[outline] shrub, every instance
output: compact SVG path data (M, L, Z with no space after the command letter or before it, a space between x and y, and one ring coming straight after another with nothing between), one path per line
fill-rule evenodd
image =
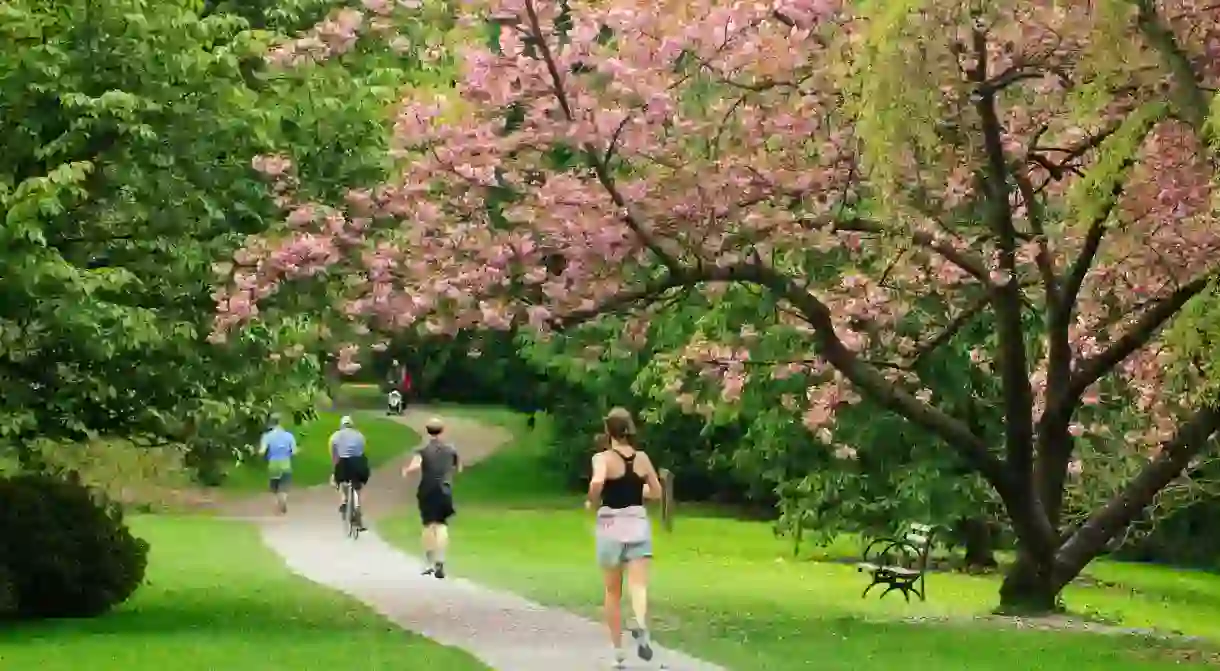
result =
M90 617L100 615L126 600L142 582L147 564L148 543L134 537L126 526L118 506L86 487L76 475L22 474L0 480L0 617L23 619L37 619L57 617Z

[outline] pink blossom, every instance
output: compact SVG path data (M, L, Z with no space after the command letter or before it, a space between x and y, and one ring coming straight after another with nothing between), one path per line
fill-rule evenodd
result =
M734 374L726 375L723 384L721 397L724 401L732 403L740 400L748 378L745 374L738 373Z
M1147 71L1141 59L1113 63L1114 93L1081 121L1073 85L1050 77L1013 80L1000 107L1001 143L1016 178L1028 178L1056 225L1022 240L1010 267L992 232L980 222L959 222L962 205L979 202L977 118L961 97L968 58L955 56L947 43L971 28L959 11L918 12L921 32L895 53L918 53L931 91L944 98L933 119L911 118L911 127L953 128L963 139L929 148L887 136L844 105L843 67L878 67L865 35L875 17L839 0L778 0L750 3L715 0L615 0L579 4L562 39L555 28L564 6L555 0L494 0L462 6L458 20L470 27L493 15L515 25L502 32L499 51L476 42L459 46L420 44L413 25L397 34L371 34L416 19L413 1L364 0L366 12L344 7L268 55L286 67L343 55L369 35L432 59L450 55L461 65L455 90L440 97L411 90L393 118L392 174L381 187L348 192L340 204L309 204L289 158L260 155L251 165L267 177L269 195L285 209L285 221L236 252L226 291L216 293L215 337L260 318L259 305L295 281L325 281L348 319L385 329L452 333L466 329L530 329L545 338L553 328L621 310L634 311L611 353L647 342L649 301L689 289L710 301L738 300L742 278L776 312L763 324L707 324L706 339L682 349L683 365L703 366L689 383L718 385L717 391L665 386L684 410L706 414L743 398L751 357L812 362L773 365L757 382L761 393L785 394L798 376L808 392L780 400L816 436L830 435L837 413L862 397L838 372L911 389L927 404L943 395L935 379L920 379L910 365L926 343L907 325L913 315L929 337L950 327L982 295L1016 283L1034 313L1048 313L1043 261L1064 274L1081 257L1092 214L1073 197L1105 152L1083 152L1075 165L1056 170L1025 154L1094 139L1099 128L1135 116L1163 73ZM1108 209L1103 243L1070 311L1068 373L1076 376L1133 328L1150 304L1198 278L1214 276L1220 253L1220 228L1212 205L1217 179L1206 137L1182 119L1166 117L1127 143L1137 149L1118 203ZM1081 396L1082 423L1069 428L1074 436L1112 426L1101 398L1145 415L1129 441L1134 452L1172 436L1188 399L1175 352L1157 335ZM988 15L997 74L1025 59L1077 73L1099 33L1087 3L999 3ZM1194 0L1176 0L1168 31L1204 50L1189 64L1208 90L1220 79L1220 21ZM1034 419L1048 412L1048 386L1065 383L1046 361L1051 335L1045 331L1029 347ZM968 353L975 372L994 373L996 329ZM1029 232L1032 211L1020 189L1005 187L1017 229ZM588 159L558 168L550 155L557 143L578 149ZM515 196L507 207L489 207L505 181ZM1143 50L1145 41L1133 32L1107 36ZM505 133L504 109L520 110L519 126ZM973 325L995 323L995 305L985 306ZM526 45L547 44L550 64ZM866 200L883 212L874 216L854 206ZM654 291L667 277L678 287ZM617 39L599 38L605 26Z
M833 453L834 457L839 460L857 460L857 449L847 445L837 445Z
M357 371L362 367L360 363L355 360L359 353L360 349L358 345L352 344L346 344L339 349L338 354L337 367L340 372L346 374L351 374Z

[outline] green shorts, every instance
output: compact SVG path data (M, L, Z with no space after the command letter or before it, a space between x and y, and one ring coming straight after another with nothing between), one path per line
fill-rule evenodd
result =
M291 460L282 459L268 461L268 475L270 487L273 492L278 492L286 488L291 480L292 469Z

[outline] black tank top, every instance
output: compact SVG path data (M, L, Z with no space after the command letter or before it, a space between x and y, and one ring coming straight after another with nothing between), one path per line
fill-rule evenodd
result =
M612 509L622 509L630 507L643 505L643 496L644 478L635 473L633 465L637 454L635 453L628 457L623 455L612 448L610 452L618 456L625 463L625 473L620 477L606 480L603 487L602 498L602 504L606 507Z

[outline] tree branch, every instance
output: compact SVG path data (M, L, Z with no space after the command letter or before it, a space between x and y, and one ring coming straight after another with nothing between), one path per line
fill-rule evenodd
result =
M664 249L646 225L638 218L617 188L604 161L598 159L601 152L591 143L584 143L584 152L600 183L615 204L623 210L622 219L645 246L667 267L672 271L677 271L680 266L676 258ZM574 116L567 96L562 77L551 49L541 27L534 0L526 0L525 5L530 30L534 36L537 48L552 81L552 91L567 120L573 122ZM626 121L620 124L611 145L603 154L608 158L611 154L611 149Z
M1027 155L1029 161L1043 168L1054 181L1059 181L1065 177L1065 173L1072 169L1071 164L1081 158L1089 152L1096 149L1123 126L1124 119L1109 124L1097 133L1086 137L1066 147L1042 147L1033 145ZM1053 152L1064 156L1057 162L1053 162L1046 157L1041 155L1041 152Z
M879 371L860 360L856 353L846 347L835 332L833 315L826 304L799 286L789 277L767 266L755 266L753 281L791 303L805 318L812 328L819 355L877 403L938 435L959 452L1000 492L1012 492L1010 479L1001 462L989 452L983 438L973 433L967 424L920 400L888 381Z
M991 287L992 283L985 264L981 258L971 252L956 249L945 240L940 240L928 233L920 231L909 232L910 238L914 243L937 253L986 286ZM854 217L847 220L837 221L818 220L807 222L815 226L829 226L836 232L859 232L886 235L893 233L874 221Z
M1202 136L1207 134L1208 98L1203 89L1200 79L1193 69L1188 55L1178 42L1171 29L1157 12L1154 0L1131 0L1137 10L1136 24L1139 30L1159 54L1162 62L1171 77L1173 86L1170 97L1176 114L1179 118L1189 124Z
M961 330L990 304L990 298L984 294L969 305L950 321L938 335L918 347L909 367L916 368L922 360L953 339Z
M574 310L555 317L550 323L553 330L560 331L575 327L592 320L604 314L614 314L637 305L654 302L672 290L689 287L705 282L747 282L753 275L749 265L725 267L708 267L697 269L688 269L680 268L676 271L668 270L663 277L645 283L637 289L622 292L590 307Z
M999 341L999 366L1004 396L1005 441L1008 464L1018 478L1019 497L1032 482L1033 458L1033 394L1029 376L1022 320L1022 304L1016 266L1017 238L1009 201L1008 166L1002 139L1003 127L998 114L995 93L984 88L989 61L988 36L983 25L976 25L972 31L972 44L976 65L969 73L976 86L973 97L980 120L987 168L983 184L989 205L987 217L997 238L1000 267L1009 277L1007 282L996 287L992 294L996 312ZM1031 487L1028 495L1036 497Z
M1220 409L1208 406L1200 409L1180 425L1173 439L1163 444L1160 454L1153 459L1104 506L1094 512L1082 526L1061 546L1056 556L1056 573L1063 585L1102 551L1113 536L1132 522L1153 500L1157 493L1178 477L1194 456L1204 449L1213 433L1220 428Z
M1216 268L1199 276L1151 305L1122 336L1101 352L1082 361L1068 384L1066 399L1079 398L1087 389L1133 353L1144 347L1167 322L1192 298L1204 290L1220 269Z
M1044 214L1033 185L1027 174L1021 170L1016 170L1013 174L1022 198L1035 242L1038 248L1035 259L1046 295L1053 296L1057 293L1058 279L1054 261L1051 257L1044 225Z

